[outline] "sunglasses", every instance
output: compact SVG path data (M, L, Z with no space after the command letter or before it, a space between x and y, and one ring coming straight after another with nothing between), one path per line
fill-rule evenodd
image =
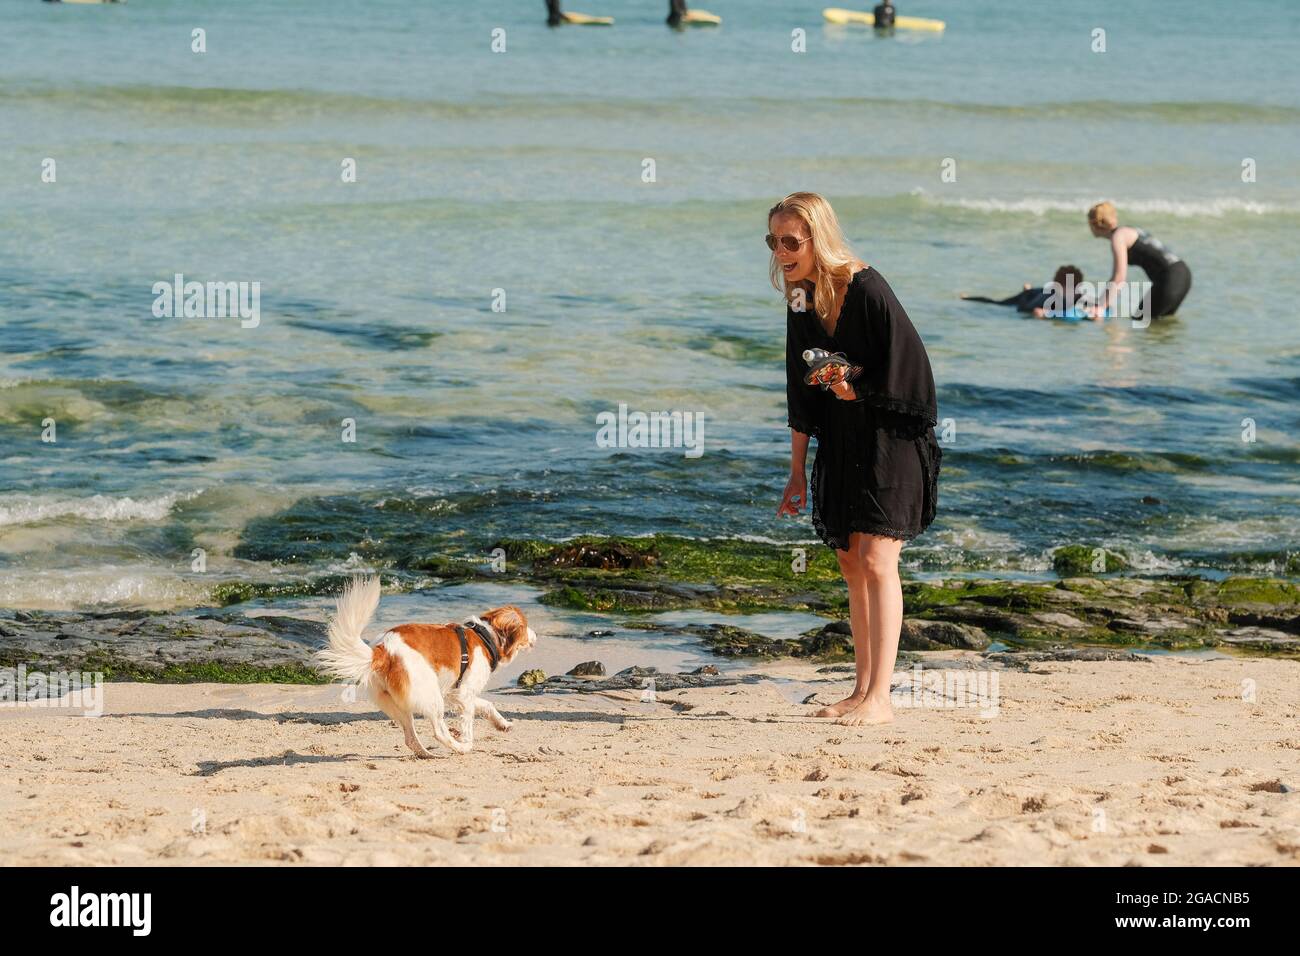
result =
M784 250L792 252L797 252L802 244L810 240L811 236L800 239L792 235L788 235L777 237L771 234L767 234L764 238L769 249L775 251L777 247L778 240L782 243Z

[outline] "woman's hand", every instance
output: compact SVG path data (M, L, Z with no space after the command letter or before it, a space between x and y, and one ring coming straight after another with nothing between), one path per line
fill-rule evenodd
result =
M785 488L783 499L776 514L778 518L783 514L789 514L795 516L800 514L807 498L807 484L805 475L801 472L792 474Z
M851 383L842 380L831 386L831 391L839 398L843 400L855 400L857 396L856 392Z

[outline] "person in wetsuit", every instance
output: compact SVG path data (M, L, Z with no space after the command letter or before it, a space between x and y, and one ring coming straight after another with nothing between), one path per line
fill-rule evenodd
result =
M1027 284L1021 292L1003 299L995 299L990 297L961 294L960 298L966 301L982 302L1003 305L1013 306L1020 312L1033 314L1037 317L1060 317L1045 312L1045 307L1052 296L1052 283L1063 289L1079 287L1083 281L1083 271L1074 265L1063 265L1057 270L1051 283L1045 284L1041 287L1034 287ZM1071 305L1067 311L1072 310L1078 302L1076 297L1076 303Z
M669 5L669 13L666 21L669 26L676 27L681 25L682 20L688 11L686 0L670 0Z
M1097 311L1113 306L1118 294L1118 287L1127 281L1127 271L1130 264L1139 266L1152 284L1148 299L1130 308L1134 315L1154 318L1175 313L1190 289L1192 279L1190 270L1186 263L1146 230L1119 225L1115 205L1102 201L1088 210L1088 222L1094 237L1110 239L1113 257L1113 270L1106 292L1096 306Z
M873 25L875 29L886 29L893 28L895 24L896 11L894 6L890 0L885 0L875 6L873 12Z

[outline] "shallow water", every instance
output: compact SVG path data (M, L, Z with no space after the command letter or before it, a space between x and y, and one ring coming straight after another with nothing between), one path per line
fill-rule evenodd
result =
M1146 571L1281 572L1300 537L1300 346L1291 305L1300 294L1293 258L1300 219L1300 29L1282 0L1218 4L1095 3L1082 10L931 0L905 12L949 21L941 37L824 26L816 4L710 0L723 28L671 33L657 3L607 0L587 6L618 17L613 30L548 29L534 0L471 6L449 21L432 4L215 1L76 7L7 0L0 10L0 605L35 607L201 604L214 582L383 564L410 552L487 552L496 538L656 532L814 542L809 522L773 518L789 463L782 374L783 308L767 281L764 212L783 193L803 187L829 195L858 253L887 277L926 341L954 439L946 447L938 522L903 553L911 572L1050 575L1050 549L1065 543L1106 544ZM1087 231L1082 212L1097 198L1114 198L1124 219L1151 229L1191 264L1196 280L1181 314L1146 329L1036 322L956 299L960 291L1007 295L1069 261L1104 279L1109 254ZM152 285L179 272L196 280L261 282L261 324L243 329L237 319L154 318ZM620 407L702 413L705 451L598 447L596 415ZM207 29L208 53L190 53L190 30ZM790 30L807 29L808 53L790 53ZM507 29L507 53L489 52L490 30ZM344 157L358 160L358 182L339 181ZM1089 51L1094 27L1107 29L1107 53ZM57 183L39 181L44 157L57 160ZM56 420L58 443L40 441L43 418ZM207 573L190 571L193 549L207 552ZM1257 182L1241 182L1242 159L1257 162ZM939 180L944 158L956 160L957 181ZM656 160L657 182L641 182L644 158ZM356 442L340 441L343 419L356 420ZM1257 442L1240 440L1245 418L1257 423Z

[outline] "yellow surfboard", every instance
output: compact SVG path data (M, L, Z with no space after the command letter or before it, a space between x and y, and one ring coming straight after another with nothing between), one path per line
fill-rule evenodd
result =
M565 12L563 16L566 23L578 25L614 25L614 18L602 16L595 16L579 13Z
M720 16L701 10L688 10L683 17L681 22L685 25L702 26L720 25L722 21Z
M874 17L872 13L855 11L839 8L827 8L823 10L823 17L829 22L837 24L857 24L874 26ZM894 25L896 28L937 32L942 32L945 28L945 21L939 20L906 16L896 16Z

